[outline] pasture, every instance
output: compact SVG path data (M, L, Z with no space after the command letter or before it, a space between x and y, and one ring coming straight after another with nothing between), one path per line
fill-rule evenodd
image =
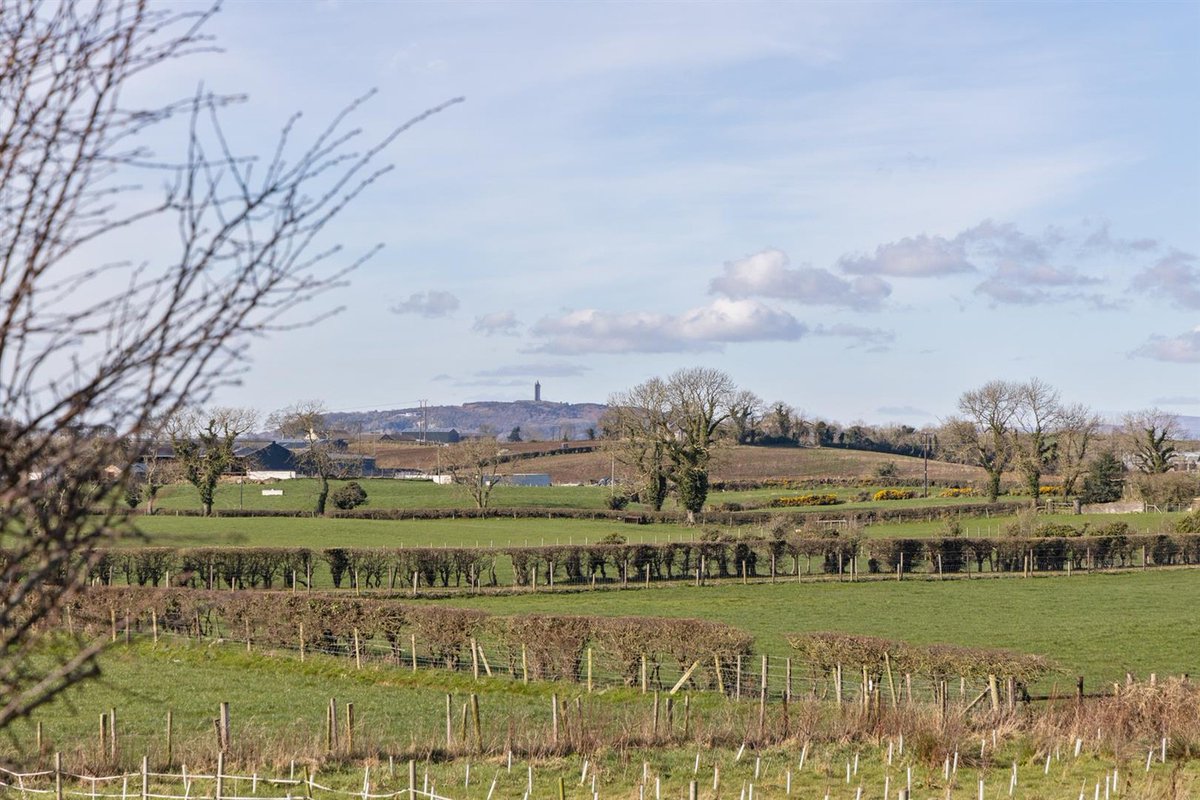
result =
M412 672L383 664L354 669L343 660L311 656L302 664L293 657L243 652L230 646L146 643L115 647L103 656L103 679L75 689L18 726L0 746L0 754L47 762L50 753L60 752L67 771L132 775L99 791L138 796L142 756L154 772L170 772L176 778L151 777L151 793L178 793L190 771L190 796L211 796L218 749L212 723L220 702L230 706L230 745L223 764L226 775L246 775L246 783L225 782L240 796L282 797L288 786L269 787L265 777L307 778L341 793L406 791L409 760L414 760L418 786L452 798L653 797L684 798L693 780L703 798L742 797L752 783L760 796L859 798L911 786L915 797L977 798L982 797L1060 798L1107 785L1116 769L1122 797L1184 798L1200 785L1200 770L1171 740L1165 765L1153 738L1130 735L1115 748L1082 730L1078 746L1071 728L1034 730L1010 721L982 733L958 722L943 728L922 712L884 715L880 720L837 723L819 713L820 704L799 703L790 710L791 730L759 742L756 702L733 703L701 695L690 696L686 723L677 701L674 718L653 725L652 698L629 689L588 695L582 688L483 680L437 671ZM479 697L480 737L460 712L471 694ZM113 711L117 738L99 742L96 722ZM330 739L327 710L333 702L340 728ZM558 741L552 741L554 697L561 708ZM332 794L301 785L291 796ZM594 739L623 743L619 746L577 747ZM772 729L779 730L781 708L770 708ZM347 704L354 708L352 733L348 734ZM87 781L67 789L89 793ZM42 755L33 752L39 728ZM165 736L168 711L172 718L171 736Z
M789 582L703 586L675 585L636 590L460 597L437 601L499 613L541 613L697 617L727 623L753 634L758 650L775 655L787 655L786 633L831 630L925 643L950 643L1044 654L1062 666L1061 687L1068 687L1080 673L1093 686L1124 680L1126 671L1144 678L1151 673L1200 675L1200 626L1195 625L1195 609L1200 606L1200 577L1193 570L1166 570L1137 573L1018 578L804 583Z

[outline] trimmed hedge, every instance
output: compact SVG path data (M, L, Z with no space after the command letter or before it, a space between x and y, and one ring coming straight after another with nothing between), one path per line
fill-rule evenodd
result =
M262 593L216 592L169 589L91 587L71 604L72 626L87 637L107 635L115 619L123 629L127 619L132 632L149 632L153 610L159 631L189 636L243 638L247 635L258 646L298 648L302 629L306 649L353 656L356 634L360 642L386 643L387 654L401 664L411 659L410 635L435 665L458 670L470 663L473 639L485 647L491 667L521 674L522 648L530 679L580 680L585 677L583 662L587 647L628 685L638 680L643 655L651 671L664 667L679 674L696 661L702 662L693 675L693 686L704 688L717 685L714 656L729 664L752 652L753 637L729 625L697 619L547 615L493 615L476 610L325 593Z
M1200 533L1132 534L1122 522L1090 530L1088 535L984 538L956 536L880 539L790 536L775 538L725 536L691 542L557 545L489 548L329 548L319 551L302 548L255 548L215 547L178 549L153 547L101 550L94 554L89 577L96 583L162 586L169 571L172 587L256 589L291 588L293 579L306 585L313 567L320 561L328 566L335 588L397 589L411 586L414 572L421 586L440 588L498 586L497 560L510 559L514 586L604 583L638 581L693 580L702 564L705 578L757 577L771 574L772 560L777 575L850 572L850 562L862 553L874 562L871 569L895 572L903 555L904 572L938 573L954 573L965 571L1021 572L1030 556L1035 571L1141 566L1159 566L1200 564ZM0 550L0 565L12 557Z
M995 649L971 648L944 644L922 645L873 637L832 632L814 632L787 636L789 644L802 655L803 659L816 668L828 672L839 666L857 671L864 670L878 683L889 667L894 673L912 673L937 681L960 677L978 679L994 676L1004 679L1013 678L1027 685L1056 668L1054 664L1042 656Z

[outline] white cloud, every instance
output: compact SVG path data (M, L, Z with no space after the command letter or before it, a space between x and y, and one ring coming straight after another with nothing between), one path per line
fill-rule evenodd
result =
M559 317L541 319L533 328L533 334L545 341L531 349L536 352L567 354L592 353L649 353L690 352L720 349L726 343L760 341L791 341L801 338L807 331L806 326L785 311L774 309L758 301L717 299L710 304L677 315L651 312L610 312L588 309L567 312Z
M1153 336L1144 344L1132 353L1134 355L1161 361L1179 363L1200 363L1200 325L1192 330L1173 337Z
M920 235L877 246L874 255L843 256L838 262L841 269L848 273L863 275L887 275L897 277L933 277L975 271L977 267L968 260L963 244L957 240L948 240L938 236Z
M517 335L521 326L514 312L510 311L495 312L476 317L471 331L488 335L502 335L513 336Z
M834 305L860 310L875 310L891 292L891 287L876 276L863 276L849 281L826 270L807 267L789 269L787 255L780 250L768 249L740 260L725 263L723 274L710 281L710 292L722 294L733 299L739 299L756 296L816 305Z
M1133 286L1143 292L1171 300L1175 306L1187 309L1200 309L1200 262L1196 255L1173 249L1169 254L1158 260L1155 264L1136 275L1133 281Z
M454 294L445 291L431 290L427 292L412 293L407 300L392 306L391 311L397 314L416 314L429 318L435 318L448 316L458 309L460 302Z

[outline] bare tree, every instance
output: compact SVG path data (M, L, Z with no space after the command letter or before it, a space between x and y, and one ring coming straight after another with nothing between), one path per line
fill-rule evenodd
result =
M608 409L602 422L616 459L633 469L637 477L640 500L655 510L660 510L667 497L669 482L668 440L670 436L668 403L665 383L659 378L653 378L627 391L613 394L608 399Z
M237 438L252 430L257 420L257 414L251 409L231 407L219 407L211 410L189 409L182 411L169 421L167 430L182 477L197 489L202 511L205 516L212 515L216 489L222 475L226 474L234 464L234 454Z
M1090 456L1101 429L1101 418L1085 405L1077 403L1062 408L1057 437L1056 460L1055 468L1062 481L1064 495L1071 496L1075 494L1076 484L1087 469Z
M728 425L732 436L738 444L753 444L761 434L765 404L756 394L748 390L741 390L736 392L729 404L729 416Z
M448 470L456 485L463 487L478 509L484 509L488 507L491 492L501 477L501 469L504 459L499 443L494 436L481 436L463 441L450 448L451 465Z
M1155 408L1127 414L1123 420L1123 437L1126 450L1139 471L1148 475L1161 474L1169 471L1176 456L1176 442L1182 437L1182 429L1176 416Z
M708 495L708 470L719 431L730 415L730 406L738 390L726 372L707 368L688 368L676 371L665 380L653 378L626 392L613 395L609 401L609 426L618 436L617 452L624 462L636 468L645 489L643 500L660 509L669 485L674 486L691 522L702 508Z
M694 521L695 514L701 511L707 499L709 483L709 467L718 431L730 416L730 404L738 390L732 380L724 371L708 368L685 368L672 373L666 383L671 425L673 436L668 442L673 480L690 523Z
M161 458L156 444L151 444L148 450L140 453L140 483L144 491L144 499L146 503L146 512L152 515L155 509L155 505L159 491L164 487L181 480L183 476L176 461L172 458Z
M315 513L324 515L330 490L330 480L341 475L340 462L335 453L336 448L331 435L331 427L328 420L328 410L323 402L314 400L301 402L272 414L268 423L285 437L302 440L305 444L296 454L298 466L318 479L319 487L315 507Z
M957 450L960 457L983 468L988 476L988 497L993 503L999 496L1002 475L1012 461L1013 454L1011 436L1013 421L1018 409L1019 395L1013 384L1003 381L992 381L977 389L964 392L958 400L959 417L948 420L945 426L945 438L951 449Z
M1057 444L1056 435L1061 422L1062 411L1059 391L1036 377L1025 383L1013 385L1011 389L1015 397L1016 409L1014 414L1013 447L1017 467L1024 478L1033 503L1037 505L1040 495L1041 474L1053 460Z
M288 312L341 280L372 250L333 269L322 233L335 216L388 168L374 166L381 150L407 127L446 106L431 109L370 144L346 125L358 102L345 109L309 146L295 146L289 121L270 158L258 162L234 151L220 125L220 110L230 100L203 92L160 108L130 107L140 77L181 56L212 46L201 30L210 14L151 9L147 3L103 0L91 3L14 1L0 4L4 70L0 70L0 420L0 525L12 543L0 572L0 729L95 671L99 643L78 641L75 648L42 648L50 627L85 584L96 546L126 531L118 507L142 449L162 438L165 422L187 405L206 405L216 387L236 380L250 338L298 321ZM150 128L177 119L183 136L178 157L153 153L144 145ZM168 256L143 247L162 230L175 237ZM147 180L166 189L158 199L141 184ZM125 247L130 261L113 260Z

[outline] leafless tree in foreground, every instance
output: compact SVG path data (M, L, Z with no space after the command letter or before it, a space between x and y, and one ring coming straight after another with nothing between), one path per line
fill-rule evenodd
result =
M95 547L126 531L117 512L135 460L162 435L164 423L186 404L206 403L215 387L234 379L249 338L297 322L288 312L337 283L370 252L330 268L338 250L320 242L327 223L388 168L375 165L380 151L408 127L456 101L429 110L369 144L347 122L361 101L351 104L306 148L291 141L295 118L285 125L271 157L258 162L233 152L217 118L227 99L203 93L160 108L129 108L139 78L177 58L212 46L201 30L211 14L153 10L145 2L45 3L16 0L0 4L0 347L0 524L5 549L0 565L0 729L96 671L98 644L78 641L71 647L44 648L48 628L85 583ZM186 132L180 159L163 161L144 146L149 131L177 125ZM176 239L166 261L133 251L114 259L116 249L165 231ZM139 181L166 186L162 197L150 201Z

